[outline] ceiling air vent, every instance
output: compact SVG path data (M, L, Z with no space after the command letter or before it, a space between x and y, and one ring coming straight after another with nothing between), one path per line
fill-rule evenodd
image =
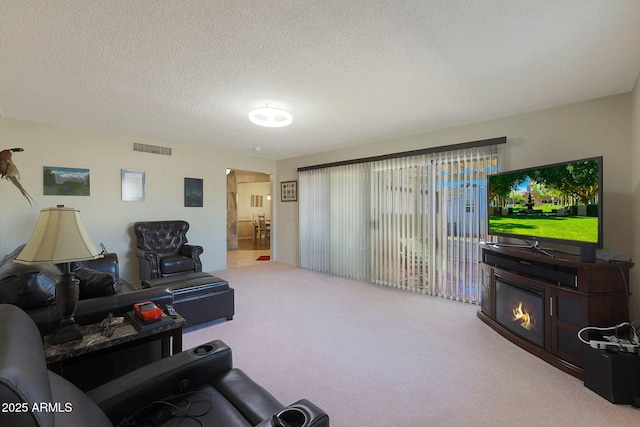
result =
M136 142L132 142L132 151L163 155L170 156L172 155L172 149L170 148L153 145L140 143Z

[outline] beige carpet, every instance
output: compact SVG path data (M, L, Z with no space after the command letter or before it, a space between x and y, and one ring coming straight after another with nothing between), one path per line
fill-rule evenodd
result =
M628 406L614 405L583 386L582 382L528 353L504 339L477 318L475 306L325 275L273 262L213 273L228 280L236 292L236 315L233 321L217 321L187 330L184 339L185 349L219 337L233 349L235 366L244 370L286 405L304 397L310 399L328 413L333 427L448 426L623 426L640 425L640 412Z

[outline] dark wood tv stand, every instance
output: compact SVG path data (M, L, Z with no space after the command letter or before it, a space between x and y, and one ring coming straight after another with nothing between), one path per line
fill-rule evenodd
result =
M526 248L516 248L485 243L480 245L482 274L482 304L477 316L503 336L522 348L575 377L583 379L583 355L584 345L577 337L578 331L587 326L610 327L628 320L628 293L630 264L624 263L611 263L598 260L594 263L581 262L578 256L555 252L552 258L540 252ZM519 336L499 323L496 316L496 277L542 291L544 311L544 345L539 346Z

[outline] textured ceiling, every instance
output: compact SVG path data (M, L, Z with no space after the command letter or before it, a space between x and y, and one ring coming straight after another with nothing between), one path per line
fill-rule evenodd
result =
M139 138L215 148L276 159L356 145L631 91L640 70L640 1L634 0L386 0L294 0L172 0L70 0L64 1L0 0L0 113L4 117L73 126L117 133ZM287 109L295 116L291 127L275 129L260 128L248 121L247 110L268 103Z

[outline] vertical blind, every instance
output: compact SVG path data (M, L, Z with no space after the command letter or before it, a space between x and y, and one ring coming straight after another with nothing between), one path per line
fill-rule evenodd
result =
M300 264L302 268L398 288L474 303L479 303L478 243L486 238L487 193L486 176L498 170L498 145L485 146L399 157L299 171Z

